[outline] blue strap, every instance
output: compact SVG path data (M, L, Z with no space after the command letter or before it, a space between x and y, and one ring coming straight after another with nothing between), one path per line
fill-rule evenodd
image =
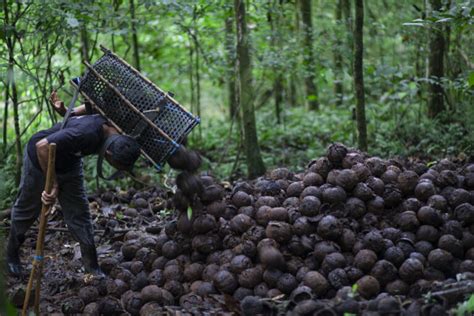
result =
M35 255L34 257L33 255L34 260L39 261L41 261L45 258L42 256Z

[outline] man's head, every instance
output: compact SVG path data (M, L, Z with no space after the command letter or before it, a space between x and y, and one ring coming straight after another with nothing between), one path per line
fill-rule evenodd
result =
M133 138L125 135L113 134L106 139L106 144L105 159L114 167L120 170L131 170L135 162L140 155L140 147L137 141Z

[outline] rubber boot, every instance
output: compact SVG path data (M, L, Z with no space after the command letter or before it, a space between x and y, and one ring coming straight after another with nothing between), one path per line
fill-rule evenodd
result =
M23 274L23 270L19 254L20 247L24 240L24 236L16 236L14 233L10 232L7 247L6 256L7 270L10 275L17 277L21 277Z
M95 276L103 277L105 275L100 268L98 262L97 253L96 249L94 245L90 245L80 244L81 253L82 257L82 261L86 272L94 275Z

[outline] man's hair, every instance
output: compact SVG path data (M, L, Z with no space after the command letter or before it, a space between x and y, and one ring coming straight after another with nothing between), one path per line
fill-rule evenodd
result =
M140 155L140 147L137 141L132 137L125 135L116 135L110 144L107 148L108 151L110 151L111 157L113 160L119 163L128 169L131 169L136 161Z

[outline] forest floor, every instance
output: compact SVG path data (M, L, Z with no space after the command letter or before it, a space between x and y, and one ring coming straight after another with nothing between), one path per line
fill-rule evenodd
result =
M192 215L186 210L176 211L176 194L168 189L151 187L144 190L110 191L90 195L89 200L100 264L107 276L102 279L85 274L81 263L79 246L72 238L64 224L59 206L49 220L45 243L45 261L41 295L41 312L45 314L65 313L150 315L150 311L187 314L284 314L291 309L297 316L315 313L319 315L356 314L403 314L442 315L455 312L468 314L473 309L474 273L474 164L444 160L429 168L421 162L407 162L387 161L366 156L339 148L330 148L327 155L311 162L304 172L295 174L285 168L279 168L254 181L224 183L207 176L202 177L205 190L199 201L192 202ZM12 304L21 309L27 277L22 279L7 277L7 292ZM22 261L29 272L34 251L37 229L31 229L22 248ZM8 220L4 220L1 229L8 230Z

